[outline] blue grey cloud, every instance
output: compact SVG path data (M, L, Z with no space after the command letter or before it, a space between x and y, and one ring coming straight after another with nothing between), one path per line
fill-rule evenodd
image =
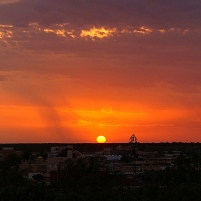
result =
M200 27L201 15L201 2L198 0L184 0L186 1L176 0L162 1L158 0L154 1L144 0L139 1L137 0L102 0L98 1L92 0L40 0L20 0L22 1L12 4L0 5L0 23L13 24L16 26L26 26L31 22L37 22L43 25L50 25L56 23L61 23L68 22L76 26L82 26L82 27L91 25L98 26L104 25L109 26L120 26L124 25L133 26L139 26L144 25L159 28L163 27L166 28L176 27L181 28L195 28Z

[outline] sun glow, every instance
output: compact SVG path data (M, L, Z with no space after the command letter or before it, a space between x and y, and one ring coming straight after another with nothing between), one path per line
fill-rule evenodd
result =
M105 143L106 141L106 137L104 136L98 136L96 139L98 143Z

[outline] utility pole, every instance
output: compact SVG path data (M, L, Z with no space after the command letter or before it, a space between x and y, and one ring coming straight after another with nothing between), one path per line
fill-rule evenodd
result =
M137 144L137 136L136 138L135 134L132 134L130 138L129 139L129 143L131 147L132 151L133 163L133 177L135 175L136 178L136 166L137 152L136 148Z

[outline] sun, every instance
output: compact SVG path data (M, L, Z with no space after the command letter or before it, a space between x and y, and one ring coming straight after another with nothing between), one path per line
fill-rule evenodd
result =
M96 139L98 143L105 143L106 141L106 137L104 136L98 136Z

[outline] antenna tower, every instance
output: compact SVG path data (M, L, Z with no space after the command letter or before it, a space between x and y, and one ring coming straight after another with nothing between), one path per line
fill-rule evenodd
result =
M134 133L133 135L132 133L132 135L129 140L129 143L137 143L137 138Z

